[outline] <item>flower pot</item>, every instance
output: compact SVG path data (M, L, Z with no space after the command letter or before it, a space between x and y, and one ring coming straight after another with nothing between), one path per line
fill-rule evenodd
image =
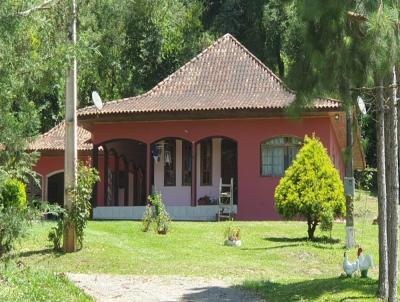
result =
M241 240L232 240L228 239L226 240L225 240L224 244L227 246L237 246L237 247L241 246Z

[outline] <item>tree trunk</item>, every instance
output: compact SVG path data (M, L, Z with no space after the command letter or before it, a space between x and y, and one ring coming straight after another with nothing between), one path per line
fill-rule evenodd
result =
M389 259L388 268L388 275L389 285L388 302L397 302L397 282L398 260L398 198L399 194L398 163L398 152L397 129L397 88L393 87L393 96L390 98L389 111L390 124L391 128L390 135L390 145L388 157L389 163L391 167L390 171L388 199L388 215L387 219L388 227L388 261ZM393 70L393 84L396 85L396 72L394 67Z
M349 249L355 247L354 215L353 217L354 209L354 182L353 159L352 151L353 149L353 120L352 105L348 105L346 112L346 145L345 172L345 179L344 177L345 185L346 211L346 248Z
M315 221L313 221L311 217L309 217L307 218L308 230L308 239L310 240L314 240L315 237L314 236L315 231L318 223Z
M383 88L380 88L377 100L377 157L378 203L379 251L379 297L386 299L388 294L388 266L387 233L386 192L385 157L385 127L384 120L385 116L384 99ZM383 82L381 79L378 85L383 86Z

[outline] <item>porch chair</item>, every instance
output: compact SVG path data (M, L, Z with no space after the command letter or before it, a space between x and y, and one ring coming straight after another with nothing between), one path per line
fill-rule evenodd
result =
M233 189L234 187L233 182L233 178L231 178L230 183L231 184L223 184L222 182L222 178L220 178L219 193L218 206L219 204L219 211L217 214L217 220L221 222L221 219L229 219L229 220L234 218L233 201Z

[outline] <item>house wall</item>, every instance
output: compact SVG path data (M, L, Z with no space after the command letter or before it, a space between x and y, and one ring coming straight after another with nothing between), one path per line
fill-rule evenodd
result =
M59 172L64 172L64 157L62 154L52 155L47 155L43 151L38 161L34 167L34 171L42 176L42 199L47 200L48 187L47 183L48 177L55 174ZM88 155L82 155L77 157L80 161L87 162L89 161L91 164L91 157Z
M313 117L293 120L286 118L233 119L209 120L127 122L105 123L96 123L92 125L93 143L98 144L113 139L119 139L126 138L139 140L149 145L163 137L178 137L196 143L207 137L229 137L237 142L238 162L238 213L237 218L243 220L276 220L280 218L275 208L274 201L274 190L279 181L280 177L266 177L260 175L260 144L265 140L276 136L289 135L302 137L306 134L310 135L314 134L320 138L330 155L340 159L338 163L340 170L342 165L341 154L333 137L332 126L328 116ZM205 193L197 186L196 198ZM218 185L219 177L213 175L213 185ZM150 148L148 148L148 160L150 157ZM214 173L218 168L213 166ZM197 180L200 177L197 172ZM99 183L99 187L104 186Z

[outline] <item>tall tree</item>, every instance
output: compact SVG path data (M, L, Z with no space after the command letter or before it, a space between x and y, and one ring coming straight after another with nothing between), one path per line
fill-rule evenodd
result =
M349 17L349 12L354 9L357 1L334 1L326 2L307 0L297 0L296 4L298 9L299 19L305 24L301 33L304 42L303 47L294 59L290 71L289 80L291 84L298 92L298 105L318 97L325 96L336 97L342 100L347 113L348 122L351 122L354 96L351 91L351 87L357 87L364 82L366 57L362 46L362 29L363 25ZM350 136L350 142L346 151L346 178L349 182L346 193L346 229L347 247L354 247L353 192L354 181L352 177L352 145ZM352 131L351 125L348 132ZM298 81L299 77L303 81Z
M388 294L388 258L387 235L387 220L386 197L385 147L385 113L384 94L383 87L379 89L379 94L377 98L377 167L378 171L377 175L378 187L378 212L379 234L379 296L384 299ZM376 81L381 86L383 86L383 80Z
M397 112L397 91L396 68L394 65L393 70L393 93L389 103L389 109L390 137L389 136L390 147L388 156L388 160L392 168L390 170L388 201L388 243L389 255L388 272L389 286L388 301L393 302L397 301L398 267L398 213L399 191L398 159Z

